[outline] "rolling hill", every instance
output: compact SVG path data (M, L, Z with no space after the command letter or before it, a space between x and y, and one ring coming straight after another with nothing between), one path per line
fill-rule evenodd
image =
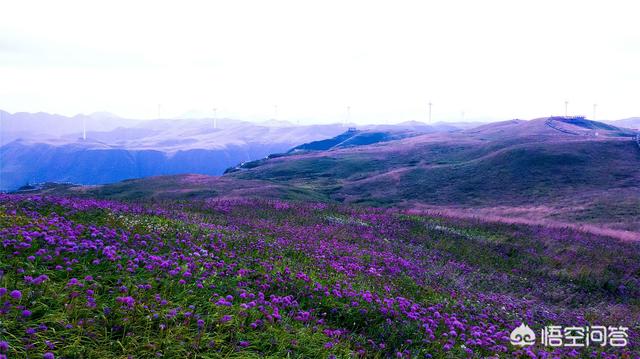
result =
M141 121L123 119L110 114L79 115L72 118L41 113L35 114L20 113L10 114L3 112L1 117L2 137L0 152L0 190L14 190L26 184L49 182L67 182L90 185L110 183L133 178L190 173L214 175L220 175L228 168L243 163L264 158L275 153L282 153L303 144L326 139L342 134L347 128L340 124L312 125L297 126L284 121L270 121L255 123L222 118L216 119L215 128L213 119L196 119L176 120L164 119ZM424 133L460 131L457 127L414 123L405 123L397 125L377 126L364 126L364 131L348 141L352 145L360 145L406 137ZM87 138L83 141L81 132L83 122L87 127Z
M632 118L628 118L609 122L613 125L623 127L640 130L640 117L630 117Z
M477 214L602 225L612 229L640 231L640 223L637 214L640 209L640 149L632 139L633 131L582 119L554 119L543 118L529 121L516 120L486 125L473 129L449 133L432 133L356 147L302 146L296 151L255 162L221 177L199 178L196 184L188 187L188 196L236 197L241 196L296 199L309 199L379 206L389 206L429 210L440 209L472 209ZM84 195L111 198L180 198L180 191L171 190L165 183L171 182L171 177L159 177L97 187L73 189ZM189 182L194 177L182 176L176 180Z

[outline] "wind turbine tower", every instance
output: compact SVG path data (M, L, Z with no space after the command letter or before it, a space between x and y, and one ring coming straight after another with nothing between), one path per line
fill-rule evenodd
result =
M86 141L86 119L87 118L83 117L83 141Z
M592 120L596 121L594 120L596 120L596 114L597 104L593 104L593 115Z
M428 123L431 124L432 118L432 104L430 101L428 104L429 108L428 117Z
M569 101L565 100L565 117L568 117L568 102Z
M217 129L217 108L213 108L213 128L216 129Z

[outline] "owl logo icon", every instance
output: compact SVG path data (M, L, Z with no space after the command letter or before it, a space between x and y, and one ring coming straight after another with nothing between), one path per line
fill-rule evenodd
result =
M534 344L536 338L535 334L531 328L527 325L523 323L512 331L510 335L510 340L511 344L518 346L529 346Z

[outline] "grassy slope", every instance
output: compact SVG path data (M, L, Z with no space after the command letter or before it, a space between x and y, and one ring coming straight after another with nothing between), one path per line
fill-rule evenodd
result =
M520 144L501 143L486 145L480 142L465 142L450 146L437 142L404 147L371 147L355 152L348 150L277 159L249 171L234 174L235 178L269 180L286 183L302 184L325 193L335 199L353 202L389 203L398 204L408 199L431 204L449 205L526 204L553 201L567 197L580 197L595 190L628 189L636 187L640 177L640 152L631 141L609 140L605 141L536 142Z
M254 180L239 181L231 178L190 174L185 175L161 176L128 180L108 185L92 186L60 185L53 184L36 192L51 195L69 195L83 197L116 199L132 201L141 200L161 200L180 199L184 200L210 198L212 197L237 198L253 197L307 201L324 201L329 200L324 196L315 192L292 186L268 181Z
M361 147L291 155L261 161L251 168L217 178L194 176L162 177L138 180L81 190L85 195L119 199L153 198L251 197L326 200L367 205L416 207L429 206L475 208L501 207L500 215L512 216L511 212L523 213L528 218L591 223L636 231L640 231L640 222L635 214L640 210L640 193L637 189L640 182L640 150L629 138L570 136L551 129L541 120L528 121L512 121L484 126L463 133L424 135L397 141ZM578 132L585 128L569 128Z
M351 357L358 352L369 357L425 357L427 353L436 358L466 357L468 352L484 358L504 349L506 357L527 357L526 353L510 346L505 335L523 319L536 329L546 324L586 324L625 325L631 327L632 343L637 341L640 249L637 243L626 243L564 229L491 223L349 207L261 201L204 201L170 202L145 209L108 202L38 198L0 197L0 230L6 242L0 254L5 275L0 278L0 287L22 291L22 299L10 299L1 314L0 339L8 341L10 357L42 357L42 352L55 352L57 357L151 357L220 358L245 357ZM32 284L25 278L43 275L48 277L42 284ZM135 301L131 306L119 303L117 298L128 297ZM29 316L19 315L24 308L32 311ZM271 315L279 307L281 318ZM34 335L25 332L30 328L37 328ZM554 353L563 357L570 349ZM425 332L422 321L431 324Z

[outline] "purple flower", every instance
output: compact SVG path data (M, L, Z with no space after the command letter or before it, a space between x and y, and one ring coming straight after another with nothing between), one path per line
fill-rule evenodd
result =
M33 314L32 313L30 310L26 310L26 309L22 311L22 316L25 317L29 317Z
M49 279L49 277L45 274L39 276L32 281L32 283L38 285Z
M227 301L223 298L220 298L215 304L219 306L232 306L232 303L231 303Z
M118 297L117 296L116 301L123 304L123 306L125 306L130 309L135 305L135 300L134 298L130 296L125 296L127 297Z
M13 290L12 292L11 290L10 297L17 300L18 300L22 298L22 293L18 290Z
M232 320L232 316L228 315L225 315L219 320L223 323L225 323L231 320Z
M245 348L243 347L247 347L251 344L247 341L240 341L239 344L239 346Z
M55 357L53 353L49 352L48 352L43 355L43 359L55 359Z
M4 341L0 341L0 352L4 352L8 351L9 347L9 346L8 342Z

